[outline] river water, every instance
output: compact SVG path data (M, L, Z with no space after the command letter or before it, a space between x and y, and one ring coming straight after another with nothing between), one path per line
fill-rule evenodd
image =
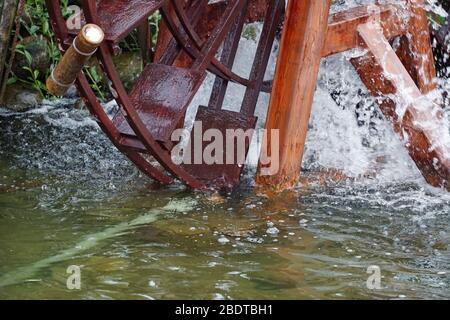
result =
M389 125L379 113L348 62L348 54L326 58L322 63L303 167L304 175L311 178L293 190L276 195L256 193L252 188L255 159L251 157L243 183L238 190L225 196L188 190L180 184L161 188L142 175L112 146L86 111L73 110L73 100L46 102L35 110L18 114L2 109L0 113L0 298L51 299L314 299L322 298L350 299L450 299L450 194L427 185ZM246 73L247 60L255 46L253 39L244 39L236 68ZM69 266L79 266L81 271L81 290L69 290L66 286ZM380 289L367 286L367 280L374 268L381 271ZM207 98L212 79L208 79L194 102L194 107ZM231 88L226 104L232 109L242 87ZM258 111L261 126L268 97L262 95ZM330 179L330 172L338 172L339 179ZM267 75L274 73L274 57Z

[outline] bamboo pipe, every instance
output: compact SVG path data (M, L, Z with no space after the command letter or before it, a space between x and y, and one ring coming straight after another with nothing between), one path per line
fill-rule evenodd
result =
M46 83L49 92L56 96L63 96L71 85L74 83L78 75L87 61L95 52L104 39L104 32L100 27L94 24L86 24L81 30L61 60L53 70Z

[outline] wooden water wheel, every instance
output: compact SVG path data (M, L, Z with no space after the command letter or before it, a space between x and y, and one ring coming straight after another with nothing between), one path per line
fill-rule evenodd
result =
M270 92L270 83L263 80L277 29L282 21L285 5L284 0L232 0L211 2L207 0L82 0L82 22L100 26L105 35L105 40L100 46L96 55L111 84L112 91L121 110L111 119L96 97L85 75L80 72L75 83L92 113L98 120L100 126L117 148L125 154L141 171L161 183L168 184L177 178L192 188L230 188L239 182L243 166L239 164L175 164L171 157L172 144L171 137L174 130L182 126L187 108L203 82L208 71L214 74L216 78L208 107L201 106L197 114L196 121L203 121L203 133L210 128L219 129L225 135L226 129L249 129L255 127L256 119L253 114L261 91ZM112 58L117 51L118 43L138 27L142 31L145 56L150 44L148 18L158 10L163 18L156 51L131 90L127 91L120 79ZM261 18L265 22L249 78L243 78L232 70L244 22ZM61 12L60 1L46 0L52 24L62 49L66 50L72 44L79 30L68 30ZM222 111L225 92L230 81L247 87L240 112Z
M192 188L216 187L223 188L235 186L239 181L243 165L235 160L231 164L174 162L170 155L174 147L170 136L182 125L187 108L209 70L216 78L208 107L200 106L196 119L204 124L199 134L201 136L210 129L219 129L223 137L230 128L244 131L255 127L254 111L261 91L272 92L266 125L267 132L279 132L273 137L269 133L262 144L263 154L276 153L276 166L260 161L257 182L262 186L283 188L293 186L298 180L321 57L358 48L364 53L350 60L369 92L377 98L381 110L399 136L427 182L434 186L450 189L450 144L448 139L442 139L445 130L439 101L433 101L429 94L436 88L436 73L430 39L428 21L424 8L424 0L405 0L405 6L395 1L358 7L329 16L331 0L289 0L274 82L264 82L264 76L277 28L283 20L284 0L227 0L211 2L207 0L82 0L84 22L98 26L104 31L106 40L100 45L97 56L111 83L112 90L121 109L111 120L95 96L84 74L78 76L77 85L91 111L114 144L146 174L163 183L171 183L176 177ZM140 29L143 55L149 62L132 90L126 91L111 60L119 42L136 28ZM243 78L232 70L244 22L258 18L265 21L249 78ZM69 56L75 56L78 30L68 30L61 14L59 1L47 0L53 26L62 48L70 51ZM239 113L222 110L226 90L229 82L237 83L247 88ZM158 36L158 46L151 60L148 46L150 33L147 18L158 9L164 18ZM200 152L207 150L204 141L200 138ZM197 133L193 129L190 139L195 143ZM250 143L247 138L244 148L245 158Z

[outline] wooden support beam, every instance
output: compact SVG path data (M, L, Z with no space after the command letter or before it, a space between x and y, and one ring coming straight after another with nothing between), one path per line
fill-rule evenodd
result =
M362 80L373 95L379 97L380 107L385 116L393 122L395 131L399 134L404 141L410 155L425 178L432 185L450 190L450 139L448 130L443 122L442 111L440 107L425 97L383 34L381 26L373 22L358 26L358 31L362 45L368 48L369 52L361 57L351 60ZM424 90L430 84L422 83Z
M313 100L322 52L326 38L331 0L316 0L312 1L289 1L273 87L266 124L268 134L263 144L263 153L271 157L272 144L277 142L271 140L271 130L279 130L279 149L274 151L279 153L279 165L267 164L260 162L256 182L262 187L273 187L282 189L294 186L300 177L300 170ZM270 166L274 171L267 170Z
M374 6L362 6L334 14L330 19L327 36L324 48L322 52L322 56L327 56L352 49L359 46L359 38L357 30L358 26L365 23L379 15L380 22L385 38L390 39L401 35L400 44L396 52L421 91L425 93L429 92L436 87L433 81L436 75L427 18L423 5L423 0L407 0L407 7L400 7L396 5L383 5L379 6L379 13L375 13L370 10ZM411 17L405 20L405 16Z
M360 24L363 24L374 18L375 13L370 9L374 6L360 6L345 11L336 13L330 17L326 41L322 53L323 57L342 52L355 48L359 46L359 39L357 29ZM388 39L408 33L408 28L402 18L402 9L397 6L391 5L383 5L379 7L379 16L384 35Z

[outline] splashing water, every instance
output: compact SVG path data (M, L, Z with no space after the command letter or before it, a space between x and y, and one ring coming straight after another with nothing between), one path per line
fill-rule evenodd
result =
M180 184L159 188L136 170L110 143L86 112L72 109L73 101L47 102L37 110L19 114L0 110L0 284L0 298L135 299L212 298L216 299L285 298L450 298L450 262L448 221L450 210L450 194L427 185L397 137L362 84L348 60L352 52L326 58L322 62L303 164L304 174L325 170L338 170L351 179L312 185L269 197L255 193L250 189L257 157L250 158L246 178L239 190L224 197L187 190ZM234 70L242 75L247 75L256 44L256 39L243 38ZM82 290L70 291L66 287L68 265L82 266ZM197 95L188 114L188 122L194 118L197 105L206 103L214 80L210 75ZM378 265L383 275L381 291L366 288L367 267ZM237 110L244 89L237 85L230 85L225 103L228 109ZM191 202L194 196L193 208L179 213L166 212L159 214L170 201ZM269 97L263 93L258 104L259 127L263 126ZM333 12L370 1L335 1ZM273 75L278 45L275 43L267 78ZM93 236L97 240L93 246L79 245ZM261 24L247 26L259 32ZM441 78L440 83L443 88L447 80Z

